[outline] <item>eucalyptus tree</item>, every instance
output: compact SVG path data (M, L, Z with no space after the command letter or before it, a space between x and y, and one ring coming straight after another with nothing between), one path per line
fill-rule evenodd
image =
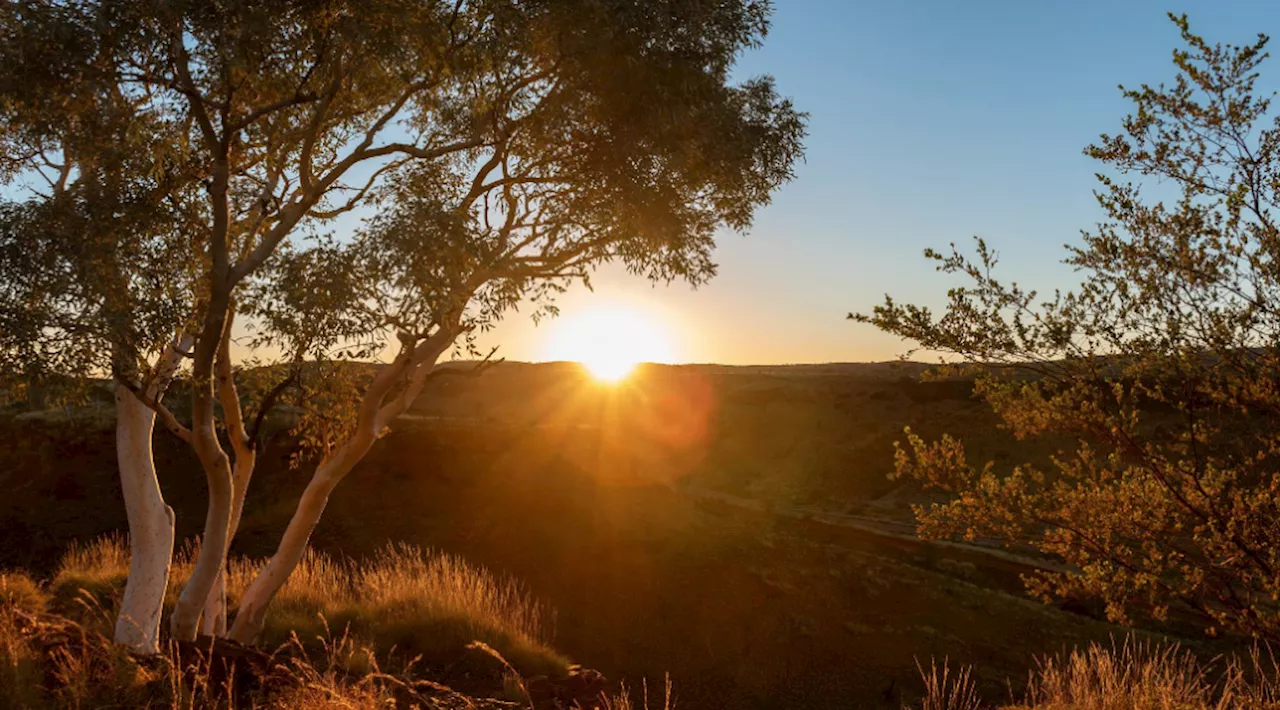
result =
M553 296L603 262L618 261L644 279L701 283L715 273L711 255L718 228L746 229L754 212L786 178L799 154L804 120L763 78L732 87L726 77L734 57L765 31L763 6L674 3L661 12L627 3L524 5L508 26L491 27L494 54L507 63L480 76L466 93L513 97L485 116L491 128L485 147L463 160L420 161L396 168L377 198L380 210L350 242L282 252L247 301L247 310L261 327L263 341L301 358L310 348L316 360L344 343L393 344L395 357L338 407L329 407L304 439L315 444L319 462L273 557L244 593L230 637L249 643L259 634L269 602L297 564L331 493L386 429L420 395L442 355L454 348L472 352L472 337L521 304L553 309Z
M163 125L167 149L201 188L179 222L193 271L183 327L165 333L191 337L192 411L187 427L155 397L142 397L197 454L208 482L209 504L200 556L170 619L174 638L193 639L205 608L205 630L218 631L218 585L256 455L231 356L232 324L239 311L296 361L326 357L326 346L393 339L396 358L369 380L339 393L356 407L334 407L314 438L324 453L275 556L244 596L232 636L247 641L256 635L271 597L293 568L330 492L392 420L419 395L441 355L524 300L543 301L602 262L618 259L643 278L701 282L715 272L710 253L719 227L742 229L791 171L800 151L804 117L777 95L768 77L732 84L728 75L739 53L760 43L768 26L769 3L750 1L497 0L257 3L231 2L13 4L4 17L6 34L36 37L18 59L38 61L63 34L35 32L36 27L129 27L128 39L104 44L101 55L71 54L64 64L92 77L104 92L130 97L133 121ZM385 209L354 238L328 244L319 237L334 218L370 205ZM229 453L218 438L219 424L225 429ZM96 110L73 102L70 112Z
M174 533L173 517L158 487L150 448L154 414L148 403L158 402L181 359L181 328L190 315L194 255L181 226L195 215L195 176L186 170L176 131L159 117L138 110L147 100L101 80L110 73L116 45L127 40L129 28L107 18L92 24L86 16L9 3L0 14L0 112L0 177L8 199L0 207L0 370L5 384L19 388L50 381L68 383L109 374L115 381L117 455L132 538L130 575L118 617L115 639L142 652L155 652Z
M931 443L913 435L898 453L898 474L950 492L951 500L917 509L923 532L939 536L991 536L1032 545L1069 563L1066 572L1031 579L1032 589L1044 596L1077 595L1101 599L1114 619L1123 620L1136 611L1162 619L1173 610L1197 616L1209 632L1227 630L1276 639L1280 631L1280 375L1280 230L1275 219L1280 200L1280 121L1271 115L1270 97L1256 87L1268 38L1241 46L1210 44L1190 30L1186 18L1172 16L1185 44L1172 54L1177 73L1172 84L1124 90L1135 109L1115 135L1105 135L1085 152L1102 165L1096 197L1106 218L1071 249L1067 261L1086 276L1079 289L1049 298L995 277L996 254L980 241L976 255L928 252L941 271L961 276L970 284L951 290L944 314L890 299L859 319L979 367L978 390L1017 437L1065 436L1076 443L1046 465L1027 462L1008 470L968 462L962 441L949 437Z

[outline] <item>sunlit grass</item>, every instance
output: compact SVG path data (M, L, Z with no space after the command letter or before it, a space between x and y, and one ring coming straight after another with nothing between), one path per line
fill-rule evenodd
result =
M1246 658L1232 657L1206 662L1177 645L1160 645L1128 638L1122 643L1108 646L1094 644L1042 659L1031 676L1021 703L992 705L982 703L967 668L954 669L934 663L921 672L926 694L918 707L922 710L975 710L998 707L1007 710L1280 710L1280 665L1271 653L1257 648Z
M271 708L281 710L358 710L399 707L472 708L511 706L467 697L443 685L413 676L409 666L394 674L379 667L374 650L345 633L326 635L310 648L295 639L272 656L270 672L248 685L229 686L215 662L181 655L175 646L166 645L157 657L140 657L113 643L100 625L46 612L41 602L26 591L43 591L38 583L20 574L0 575L0 710L87 710L99 708L150 708L156 710L235 710L239 708ZM93 557L80 554L73 562L91 561Z
M394 650L406 659L421 654L428 662L459 657L468 644L478 640L500 651L521 673L559 675L569 667L568 660L551 649L555 617L551 607L535 600L516 580L495 575L460 558L403 544L389 546L368 560L352 561L309 551L271 603L261 641L267 649L288 642L294 634L307 646L332 633L347 632L378 650ZM129 554L126 541L120 536L108 536L84 545L73 546L65 555L51 585L57 609L80 616L85 608L101 609L94 616L110 618L127 579ZM227 588L229 606L234 610L239 598L266 561L234 558L230 564ZM196 548L185 544L175 556L165 606L171 610L194 565Z

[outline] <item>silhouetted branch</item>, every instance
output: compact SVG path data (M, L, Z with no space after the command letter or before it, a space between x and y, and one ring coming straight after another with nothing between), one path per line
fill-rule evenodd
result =
M296 384L300 375L300 368L295 368L289 376L277 384L264 398L258 409L253 423L248 433L249 446L256 451L259 443L259 433L266 415L274 406L277 401L288 388Z
M438 368L427 374L425 381L428 382L438 377L451 376L459 376L474 377L479 375L495 366L505 362L505 358L500 358L497 360L492 360L492 356L497 352L499 346L494 346L486 356L479 362L470 368Z

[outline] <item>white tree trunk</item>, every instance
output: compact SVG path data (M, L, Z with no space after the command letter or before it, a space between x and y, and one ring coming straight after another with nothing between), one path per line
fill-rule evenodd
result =
M250 448L238 452L233 469L233 492L231 517L228 536L228 546L235 536L241 519L248 486L256 464L256 452ZM213 636L225 636L227 629L227 609L226 588L228 571L224 563L224 568L217 578L202 612L201 633Z
M174 540L174 513L164 502L157 479L152 454L152 441L155 413L126 387L118 384L115 392L117 415L117 455L128 521L131 559L128 578L115 629L114 640L139 653L156 654L159 650L159 629Z
M332 491L359 458L363 456L362 451L358 457L339 456L324 463L319 467L306 488L273 556L242 595L234 623L229 634L230 639L246 644L255 642L262 630L268 605L300 561L307 547L309 538L320 518ZM350 458L356 459L348 465Z
M209 499L200 552L190 577L178 599L170 618L170 634L176 641L194 641L200 628L200 619L205 605L225 565L231 507L231 475L225 455L219 450L214 454L212 462L206 465ZM194 436L200 437L205 432L195 431Z
M452 343L457 331L443 328L419 345L406 344L394 362L376 376L367 389L360 410L356 432L329 457L319 465L303 494L274 555L242 595L235 620L228 635L232 640L247 644L255 642L262 630L268 605L302 559L310 537L322 514L331 492L365 455L393 419L408 408L421 392L439 356ZM396 380L408 374L408 381L402 393L390 402L385 401Z
M200 633L208 636L221 637L225 636L226 630L226 579L227 573L225 568L218 576L202 611L200 626Z

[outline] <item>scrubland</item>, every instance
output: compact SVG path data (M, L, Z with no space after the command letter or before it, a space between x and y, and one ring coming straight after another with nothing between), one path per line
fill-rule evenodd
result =
M403 680L407 661L422 655L410 677L517 704L525 703L506 668L469 642L481 640L535 686L578 664L603 672L613 694L627 682L635 705L662 706L667 672L677 708L921 708L927 685L918 670L949 659L952 682L962 667L984 707L1103 708L1247 707L1217 704L1227 655L1252 670L1247 641L1209 638L1176 622L1133 629L1111 624L1086 600L1049 607L1024 595L1019 577L1026 565L976 548L926 544L911 537L909 504L931 500L906 482L890 481L893 442L907 425L926 436L947 431L972 441L982 456L1002 460L1052 454L1052 441L1033 451L1000 430L965 382L921 383L915 370L885 364L817 368L652 368L621 388L600 388L571 366L507 364L479 378L442 379L335 493L312 539L314 551L272 609L262 647L295 672L305 650L311 687L357 682L375 661L381 674ZM101 632L127 566L117 543L90 542L125 527L109 423L59 410L4 419L0 511L0 566L31 574L48 613ZM1046 689L1087 688L1077 670L1070 685L1034 681L1052 657L1062 678L1073 650L1090 658L1131 636L1146 648L1179 647L1206 690L1177 706L1127 701L1115 677L1094 674L1109 706ZM250 566L270 554L306 479L288 467L288 440L278 432L266 443L233 552L231 606ZM183 448L157 432L156 453L165 499L176 509L179 538L193 538L203 518L204 486ZM343 636L354 649L334 668L326 654ZM840 515L881 526L873 529L832 524ZM360 687L390 687L395 683L378 675ZM464 568L471 585L445 584ZM181 554L173 574L186 574Z

